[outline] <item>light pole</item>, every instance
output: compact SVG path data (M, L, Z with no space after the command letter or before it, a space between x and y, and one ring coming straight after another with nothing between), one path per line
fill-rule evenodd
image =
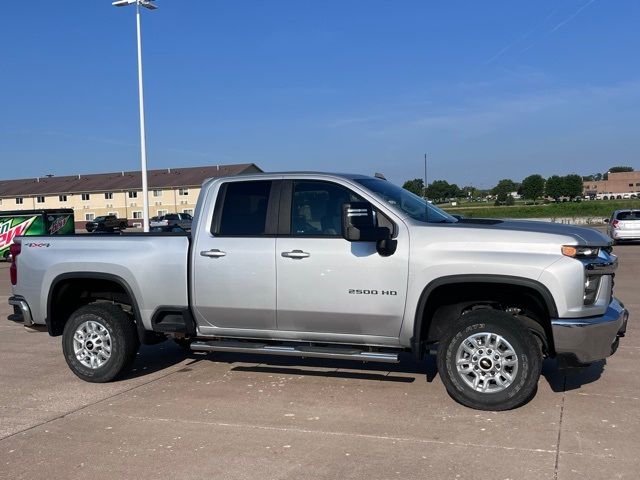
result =
M142 60L140 6L154 11L158 7L152 3L155 0L119 0L112 2L113 6L120 7L135 4L136 8L137 46L138 74L139 103L140 125L141 159L142 192L143 196L143 231L148 233L149 229L148 183L147 180L147 164L146 147L145 124L144 106L143 83Z

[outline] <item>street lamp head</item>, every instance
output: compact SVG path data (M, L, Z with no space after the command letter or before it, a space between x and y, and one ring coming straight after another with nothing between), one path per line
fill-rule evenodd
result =
M154 10L158 8L153 2L155 0L118 0L113 2L112 1L112 5L117 7L121 7L133 4L137 4L141 6L150 10Z
M142 6L150 10L154 10L158 8L155 4L151 3L155 0L138 0L138 3Z

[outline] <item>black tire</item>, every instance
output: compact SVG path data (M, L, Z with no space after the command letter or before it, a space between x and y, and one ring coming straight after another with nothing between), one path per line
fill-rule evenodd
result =
M75 311L66 323L63 333L62 343L64 355L68 365L74 374L85 381L96 383L103 383L111 381L128 370L135 359L139 346L139 340L135 324L132 320L119 306L105 303L98 303L84 306ZM74 351L74 336L79 327L86 321L95 322L107 331L110 338L111 353L107 360L102 365L95 367L86 366L78 359Z
M512 315L502 311L486 309L467 313L460 318L441 341L437 356L438 371L450 396L459 403L474 409L496 411L509 410L523 405L535 395L542 365L542 356L539 344L535 337L522 322ZM478 360L474 363L470 354L462 353L469 356L469 363L459 367L469 369L467 373L459 372L456 363L458 351L463 343L473 335L486 332L492 334L491 342L496 341L499 334L511 347L515 355L507 357L509 362L517 357L517 370L506 388L502 389L498 382L509 382L504 375L500 373L500 369L507 374L513 373L513 366L506 366L506 359L501 359L492 364L494 354L499 354L509 350L494 351L482 346L475 345ZM479 389L486 383L488 390L494 389L495 391L478 391L466 382L472 382L477 376L480 382ZM483 368L492 369L483 372ZM490 348L496 348L489 343Z

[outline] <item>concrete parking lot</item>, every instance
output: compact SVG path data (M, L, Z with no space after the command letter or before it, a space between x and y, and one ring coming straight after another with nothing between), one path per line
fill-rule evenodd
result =
M286 359L244 355L186 355L170 342L141 349L133 372L126 379L110 384L86 384L68 370L61 353L60 340L7 321L9 288L7 264L0 265L0 479L105 478L170 479L213 478L236 479L387 479L464 478L529 479L587 479L637 478L640 467L640 353L639 312L640 245L616 246L621 263L616 279L616 294L632 312L628 332L615 356L575 374L558 371L553 360L545 363L536 398L516 411L496 413L478 412L458 405L447 396L431 358L422 365L406 360L398 366Z

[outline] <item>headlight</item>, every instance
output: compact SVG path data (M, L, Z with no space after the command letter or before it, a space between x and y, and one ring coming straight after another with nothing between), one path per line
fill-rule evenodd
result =
M574 258L582 259L583 258L594 258L598 256L600 252L600 247L572 246L562 246L561 250L563 255Z
M585 287L583 299L584 301L584 305L593 305L596 301L600 283L602 276L596 275L593 276L587 275L585 281Z

